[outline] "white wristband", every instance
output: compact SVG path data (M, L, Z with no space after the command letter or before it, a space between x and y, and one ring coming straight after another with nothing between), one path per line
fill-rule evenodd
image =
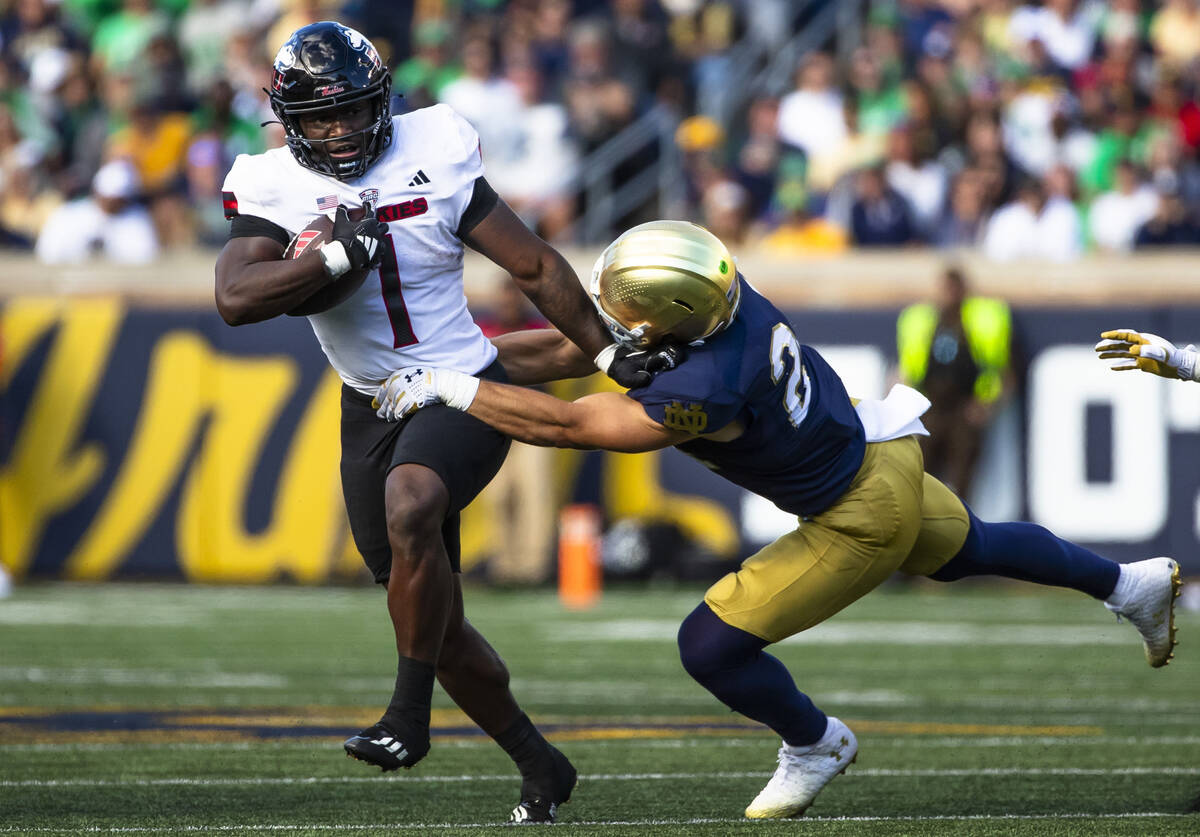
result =
M1178 368L1178 373L1180 378L1185 380L1200 381L1200 363L1196 362L1200 359L1200 354L1193 345L1189 345L1180 350L1180 362Z
M339 240L325 243L319 250L323 260L326 272L333 278L338 278L350 270L351 264L343 244Z
M468 410L477 395L480 379L470 375L452 370L438 369L433 372L433 387L438 399L446 405L464 412Z
M618 347L618 343L612 343L607 346L596 355L593 362L596 367L601 371L607 373L615 357Z

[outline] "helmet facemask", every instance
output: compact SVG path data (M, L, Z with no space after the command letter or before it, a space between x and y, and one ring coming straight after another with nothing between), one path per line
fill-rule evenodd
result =
M336 97L339 101L281 105L272 100L272 107L284 127L287 145L300 164L315 171L332 176L340 180L360 178L389 145L392 134L390 107L390 78L385 76L375 88L350 96ZM322 139L312 139L305 136L301 126L301 119L341 108L365 99L369 100L373 111L370 123L363 129L339 136ZM359 153L352 158L339 159L332 156L328 148L349 139L358 139Z

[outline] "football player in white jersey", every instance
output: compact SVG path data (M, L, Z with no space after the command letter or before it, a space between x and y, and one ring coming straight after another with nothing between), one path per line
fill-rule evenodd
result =
M508 380L495 349L472 320L461 285L464 243L481 252L509 273L541 312L623 387L648 383L656 358L616 345L564 257L528 230L485 181L477 132L448 106L438 105L394 117L390 113L390 77L375 48L359 32L329 20L297 29L276 55L269 100L286 133L287 145L256 156L238 156L222 188L232 233L216 264L216 304L230 325L258 322L286 313L306 313L328 359L342 378L341 476L353 537L376 581L385 585L399 659L394 695L380 722L345 741L347 754L387 770L415 765L429 749L430 700L435 676L453 700L512 756L522 775L521 799L511 818L520 822L553 822L556 806L569 799L577 774L568 759L546 742L518 705L508 687L509 675L500 657L464 617L459 571L458 513L496 473L510 444L507 436L448 406L424 411L399 425L377 418L370 402L379 385L397 368L425 364L497 381ZM290 240L322 213L335 219L328 242L292 259L282 258ZM358 289L343 295L336 280L348 273L370 271ZM347 209L367 206L375 211L353 222Z

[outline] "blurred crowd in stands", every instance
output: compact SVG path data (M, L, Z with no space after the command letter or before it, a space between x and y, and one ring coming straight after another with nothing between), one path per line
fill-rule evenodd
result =
M222 244L227 230L218 198L222 180L237 153L256 153L281 142L264 94L274 53L291 31L314 20L339 19L370 36L393 70L400 110L446 101L478 127L491 183L532 225L553 242L578 241L582 197L575 181L589 154L650 110L672 114L681 169L682 203L646 205L642 215L688 215L735 244L763 246L784 253L838 253L848 247L980 248L988 258L1070 260L1085 252L1200 243L1200 0L1044 0L872 0L851 4L856 41L802 54L783 89L725 89L733 53L751 42L765 63L834 0L64 0L0 0L0 246L34 249L45 262L75 262L98 252L118 261L147 261L166 248ZM614 170L617 186L664 157L632 157ZM733 108L712 107L718 95Z

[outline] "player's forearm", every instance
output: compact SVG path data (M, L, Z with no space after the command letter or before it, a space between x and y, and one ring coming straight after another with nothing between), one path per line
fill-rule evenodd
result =
M246 263L224 258L224 254L218 260L216 271L216 303L221 316L229 325L239 325L263 321L286 313L332 281L318 252L314 251L293 260L276 259Z
M511 383L524 386L540 384L562 379L584 377L597 371L591 359L561 333L552 329L539 329L508 333L492 339L499 352L498 358L508 374Z
M515 386L482 381L467 412L516 440L537 446L591 449L595 447L579 437L574 419L575 405L540 392Z
M537 274L527 277L513 275L521 289L547 319L581 349L590 358L594 358L600 351L613 342L612 337L600 319L578 278L567 262L557 251L549 249L539 261Z

